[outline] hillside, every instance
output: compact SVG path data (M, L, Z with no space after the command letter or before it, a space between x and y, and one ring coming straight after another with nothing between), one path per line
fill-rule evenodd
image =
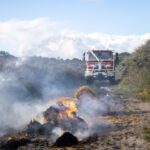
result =
M130 55L131 56L125 58L122 62L123 62L122 68L122 72L121 82L119 86L119 88L125 92L127 92L133 96L137 97L137 98L145 100L149 100L150 98L150 73L149 75L150 69L150 41L149 39L146 43L134 50L136 51Z

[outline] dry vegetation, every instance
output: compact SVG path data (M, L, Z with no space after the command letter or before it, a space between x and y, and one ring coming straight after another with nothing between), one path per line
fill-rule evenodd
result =
M124 55L121 60L119 64L117 70L118 68L119 75L118 75L121 81L122 82L118 85L118 89L122 90L124 92L131 94L139 99L146 100L150 101L150 73L149 75L150 69L150 40L148 40L145 44L137 48L133 54L129 55Z

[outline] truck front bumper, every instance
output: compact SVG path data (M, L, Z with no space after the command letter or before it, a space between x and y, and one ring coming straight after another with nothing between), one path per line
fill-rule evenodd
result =
M115 76L115 72L113 71L106 71L108 72L104 71L97 71L99 72L95 71L97 72L92 71L94 72L86 71L85 73L85 77L92 77L94 79L107 79L111 77L114 77Z

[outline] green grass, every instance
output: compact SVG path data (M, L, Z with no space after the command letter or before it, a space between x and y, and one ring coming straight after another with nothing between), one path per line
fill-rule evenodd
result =
M127 96L131 96L136 98L145 102L150 102L150 89L146 88L142 87L144 88L139 88L131 84L123 82L120 82L120 83L113 87L113 91L118 94L122 94Z
M134 96L135 88L128 84L125 84L122 82L118 84L113 87L112 90L117 94L122 94L128 96Z

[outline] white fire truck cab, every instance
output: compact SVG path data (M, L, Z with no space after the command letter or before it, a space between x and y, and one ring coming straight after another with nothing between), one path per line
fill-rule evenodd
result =
M85 53L84 54L84 59L86 63L85 78L88 84L90 84L94 82L94 80L104 80L104 79L108 80L112 83L115 83L115 58L114 54L112 50L91 50Z

